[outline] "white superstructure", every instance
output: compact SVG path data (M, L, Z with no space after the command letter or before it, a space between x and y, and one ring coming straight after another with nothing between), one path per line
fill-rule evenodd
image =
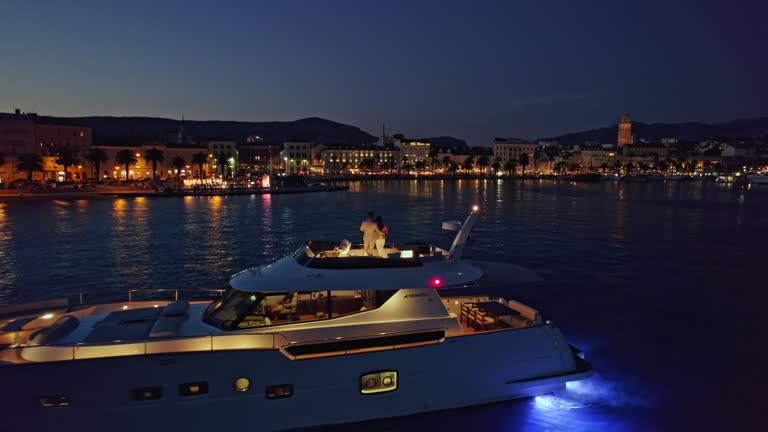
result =
M11 430L43 430L63 424L81 430L217 430L222 427L273 430L374 419L486 403L550 391L591 374L591 367L576 355L553 323L543 320L538 311L516 301L485 296L476 283L492 265L474 265L460 259L477 214L476 208L462 225L449 251L425 243L386 248L388 259L365 256L361 248L313 241L286 258L238 273L230 280L230 289L215 301L137 301L73 306L55 301L0 309L0 376L0 403L11 415L0 418L0 426L12 425ZM509 275L525 275L525 269L511 268Z

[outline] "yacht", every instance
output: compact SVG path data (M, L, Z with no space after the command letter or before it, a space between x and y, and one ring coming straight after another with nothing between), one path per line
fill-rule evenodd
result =
M163 302L129 296L129 301L90 304L81 295L80 302L54 299L25 305L6 306L0 312L0 403L5 412L0 429L38 431L64 427L85 431L146 431L239 429L280 430L381 419L495 402L556 391L570 381L588 378L592 370L577 348L571 347L554 323L543 318L538 310L517 301L483 294L482 281L492 280L490 264L462 260L462 253L479 213L476 207L464 222L444 222L443 228L458 231L449 250L428 244L386 245L384 257L368 257L362 247L345 242L309 241L288 257L234 274L225 292L213 299L184 299L182 292ZM521 267L508 266L500 280L512 287L532 274Z

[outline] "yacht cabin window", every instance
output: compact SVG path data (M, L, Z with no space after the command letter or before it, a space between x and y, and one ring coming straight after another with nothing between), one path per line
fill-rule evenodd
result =
M210 304L204 315L204 322L226 330L235 330L335 318L346 315L372 310L379 307L391 297L397 290L380 291L368 290L323 291L307 292L280 292L258 293L230 289L219 299Z

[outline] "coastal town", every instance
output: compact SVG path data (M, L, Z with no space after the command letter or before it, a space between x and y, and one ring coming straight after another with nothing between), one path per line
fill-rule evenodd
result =
M727 183L750 179L762 184L768 163L768 138L713 138L695 141L668 137L653 141L634 133L629 114L623 114L618 122L615 143L604 143L588 140L580 144L565 145L555 140L532 141L516 138L495 138L493 142L471 146L460 140L409 139L402 134L388 135L384 126L377 141L356 144L333 144L299 137L285 142L273 142L253 134L240 141L227 137L194 136L187 130L183 119L177 122L177 128L151 140L96 139L93 128L68 122L59 124L49 118L16 109L14 113L0 114L0 187L7 190L48 191L56 188L107 185L127 185L146 189L193 188L268 188L278 183L269 179L286 178L279 184L308 184L307 179L354 179L404 177L488 176L501 177L636 180L707 178Z

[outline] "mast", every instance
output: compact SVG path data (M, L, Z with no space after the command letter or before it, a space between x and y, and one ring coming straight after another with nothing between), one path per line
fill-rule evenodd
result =
M449 251L449 260L459 261L463 252L464 248L473 227L476 222L479 215L479 206L474 205L471 212L467 217L462 225L453 242Z

